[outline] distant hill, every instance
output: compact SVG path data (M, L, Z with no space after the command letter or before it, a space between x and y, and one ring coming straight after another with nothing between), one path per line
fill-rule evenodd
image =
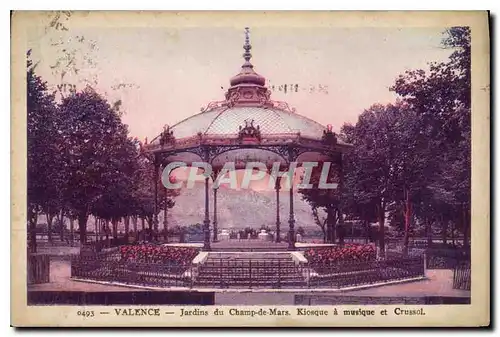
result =
M249 227L258 228L262 225L266 225L271 228L275 228L276 216L276 198L275 191L256 191L249 189L237 190L221 187L217 194L218 225L219 229L242 228ZM188 225L203 221L204 215L204 184L197 184L191 189L184 188L175 200L176 204L169 212L169 224L174 225ZM296 227L301 226L305 228L310 227L317 227L314 222L309 204L302 200L300 194L295 193L294 200L294 211L296 223ZM280 194L280 217L282 228L288 227L289 209L289 191L282 191ZM213 220L213 190L210 188L210 219Z
M274 230L276 219L276 198L275 191L257 191L250 189L238 190L221 187L217 193L218 225L219 230L232 228L239 229L250 227L257 229L265 224ZM175 205L168 213L169 226L185 226L197 223L202 223L204 216L204 183L198 183L191 189L184 187L175 201ZM300 194L295 193L294 200L295 227L312 228L319 229L314 222L309 204L302 200ZM287 230L289 215L289 191L280 191L280 217L282 230ZM95 231L94 216L89 216L86 230ZM210 187L210 220L213 221L213 191ZM159 227L163 229L163 211L159 215ZM39 216L38 223L46 223L46 216ZM124 224L119 222L118 231L124 231ZM65 219L66 227L69 228L69 220ZM75 229L79 226L75 220ZM139 220L139 229L141 225Z

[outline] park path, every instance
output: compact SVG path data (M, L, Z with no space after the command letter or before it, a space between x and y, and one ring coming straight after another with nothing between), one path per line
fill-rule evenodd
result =
M420 281L375 287L363 289L338 292L322 292L321 295L344 296L368 296L375 297L380 296L403 297L438 296L451 297L465 297L470 296L470 291L452 289L453 270L427 270L426 275L428 279ZM51 260L50 283L29 286L27 290L68 291L84 291L88 292L99 291L153 291L136 288L81 282L70 279L71 273L70 262L63 260ZM299 290L295 292L254 292L250 291L226 292L220 292L216 293L215 304L220 305L294 305L295 295L306 293ZM318 292L314 295L320 295Z
M50 263L50 283L31 285L28 286L28 290L57 291L81 291L90 292L94 291L98 292L103 291L139 291L136 289L127 287L106 285L84 282L75 281L71 279L71 266L70 261L62 260L52 260Z

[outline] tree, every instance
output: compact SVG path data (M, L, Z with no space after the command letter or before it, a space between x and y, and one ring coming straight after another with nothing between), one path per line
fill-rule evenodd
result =
M98 50L96 43L81 35L72 36L68 24L72 15L70 11L47 11L47 22L45 34L53 34L49 45L55 49L56 58L52 59L44 58L43 62L48 61L57 82L51 87L34 74L36 65L29 58L32 51L28 51L28 72L27 76L28 92L28 194L30 226L34 228L38 214L42 212L47 218L49 238L51 241L53 220L56 216L62 240L64 232L64 216L70 217L70 222L79 217L80 227L85 213L93 212L99 205L109 203L111 198L127 198L125 194L115 186L120 182L119 173L114 175L110 173L102 177L87 177L88 173L98 175L106 171L98 164L92 164L85 159L94 157L90 153L93 145L102 160L108 160L112 157L105 154L126 145L127 130L120 120L122 105L121 99L115 99L110 107L107 102L106 95L99 95L90 87L98 84L94 51ZM103 132L110 132L119 139L110 146L101 142L106 138ZM136 86L127 83L119 82L110 88L115 92ZM115 162L108 166L118 172L125 170L124 166L131 164ZM105 118L105 110L113 112L116 116ZM116 214L123 213L123 207L119 207L113 216L116 220ZM60 107L55 104L56 95L62 100ZM96 139L101 148L91 144ZM84 191L77 192L78 186L83 187ZM53 94L48 94L49 87L53 88ZM82 85L86 86L84 90L77 92ZM123 159L128 157L122 154L116 154ZM104 188L111 183L115 188ZM105 129L94 131L93 127ZM119 204L126 205L124 199ZM85 235L80 228L80 236ZM74 185L75 181L83 185ZM101 195L99 191L107 192ZM32 239L37 239L33 233ZM101 111L95 112L96 107ZM102 215L102 206L99 211ZM83 208L88 208L84 213Z
M302 194L302 199L306 201L310 204L315 223L321 228L324 236L324 241L331 243L335 243L336 239L335 230L337 224L341 216L340 207L341 197L341 193L339 189L330 189L320 188L320 182L324 183L321 179L321 173L325 162L319 162L317 166L312 169L310 181L312 188L301 188L297 191ZM337 160L331 163L326 180L327 183L339 183L340 168L338 165L338 157ZM317 212L321 208L326 214L326 219L321 220ZM343 244L343 237L340 235L340 243Z
M312 213L315 224L320 228L323 236L323 243L326 243L327 241L327 236L326 225L327 217L320 217L319 213L318 212L318 208L313 206L311 206Z
M342 127L340 137L353 145L353 149L345 155L345 174L346 190L350 196L347 201L351 210L366 206L368 207L364 216L366 220L371 219L374 211L379 225L378 239L381 255L385 255L385 226L387 209L397 188L398 168L396 163L399 153L398 137L396 132L401 116L401 106L390 104L386 106L377 104L364 111L360 116L356 125L346 125ZM353 202L360 205L352 205Z
M408 248L409 238L416 215L415 209L421 212L417 215L424 216L423 205L428 203L430 192L428 186L429 182L436 178L436 165L437 161L432 158L431 143L425 132L426 127L423 119L404 101L400 101L395 104L373 106L362 114L355 126L347 125L343 127L341 135L344 140L353 144L354 148L346 157L346 169L345 190L346 210L355 218L361 219L368 235L368 224L375 219L379 222L379 244L382 255L385 248L385 222L401 227L404 232L404 247Z
M43 211L47 216L49 239L51 239L51 230L52 220L61 201L59 189L64 168L59 165L61 141L58 125L60 121L57 107L54 100L54 96L48 92L47 83L35 74L36 65L30 58L31 51L28 51L27 56L27 176L28 218L30 226L32 251L36 251L36 224L39 213Z
M114 156L119 159L114 161L111 168L101 177L108 185L93 206L92 211L93 214L107 221L111 221L113 228L113 237L117 239L117 232L118 222L123 216L128 227L128 216L134 215L133 210L134 201L133 198L135 187L133 177L138 167L137 157L138 153L137 149L132 139L123 139L123 143L116 144ZM129 228L125 228L126 233L125 236L128 237Z
M134 184L135 188L133 196L134 204L134 211L142 220L148 224L148 232L151 240L153 233L155 202L154 188L155 172L153 161L151 158L141 155L137 158L138 162L138 168L134 175ZM160 191L161 182L157 180L157 190ZM158 202L160 197L160 193L158 193ZM159 212L158 208L155 209Z
M80 240L83 244L86 239L86 227L88 216L100 201L115 190L124 173L120 171L130 163L129 153L130 143L127 137L127 127L122 123L118 112L112 109L108 102L88 86L85 90L66 97L61 104L61 110L64 115L64 127L62 131L65 144L63 153L64 161L69 173L67 183L66 197L68 201L68 206L77 216L80 234Z
M154 159L144 155L140 155L137 159L138 163L138 168L134 176L134 190L133 195L134 205L134 213L147 221L150 234L153 235L154 226L155 194L154 182L156 174L154 164ZM166 207L170 209L174 207L175 203L174 199L179 195L181 189L168 189L161 183L161 172L158 168L158 173L156 182L158 191L157 200L156 215ZM175 178L172 174L169 178L171 183L177 182Z
M406 103L401 102L398 109L393 111L398 112L397 121L393 130L397 154L392 163L394 175L392 200L395 206L393 212L401 214L401 221L404 225L404 247L406 252L408 248L410 234L413 230L416 214L415 210L422 209L429 197L429 192L428 188L429 182L436 179L436 161L432 157L432 142L425 133L426 126L423 119ZM425 212L418 215L425 217ZM394 213L389 216L394 219Z
M429 143L427 158L429 162L434 161L435 177L429 180L429 190L432 195L432 201L427 202L423 209L437 210L443 207L452 207L459 216L451 221L459 221L464 235L464 243L468 245L468 233L470 229L470 172L471 168L470 135L471 93L470 64L470 29L466 27L452 27L446 31L442 44L444 48L453 49L448 61L444 62L431 64L430 71L416 70L408 71L399 77L391 89L401 96L420 117L424 126L422 130ZM443 219L445 215L449 215L449 211L443 211L441 215L443 225L449 221Z
M344 210L349 220L359 220L364 232L365 242L367 243L372 240L371 223L378 221L377 217L376 204L371 200L367 200L363 198L363 194L356 190L355 180L353 182L353 175L347 174L345 181L345 193L344 198L345 205Z

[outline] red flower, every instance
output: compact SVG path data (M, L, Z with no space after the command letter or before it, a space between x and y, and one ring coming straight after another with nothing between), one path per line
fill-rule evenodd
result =
M374 260L376 255L375 251L375 247L371 245L347 244L342 247L337 246L333 247L310 249L305 252L306 257L313 263L338 262L361 261L365 261Z

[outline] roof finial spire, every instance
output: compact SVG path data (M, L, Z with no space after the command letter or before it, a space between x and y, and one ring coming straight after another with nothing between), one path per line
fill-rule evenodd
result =
M245 66L252 66L249 62L252 56L250 52L251 48L250 40L249 35L249 28L247 27L245 27L245 43L243 47L245 51L245 52L243 55L244 58L246 62L245 61Z
M240 73L230 79L230 83L232 87L239 85L252 85L265 86L265 78L256 73L253 69L253 65L249 62L252 56L250 52L251 48L250 40L249 35L249 28L245 26L245 42L243 46L245 52L244 52L243 56L245 61L241 68Z

